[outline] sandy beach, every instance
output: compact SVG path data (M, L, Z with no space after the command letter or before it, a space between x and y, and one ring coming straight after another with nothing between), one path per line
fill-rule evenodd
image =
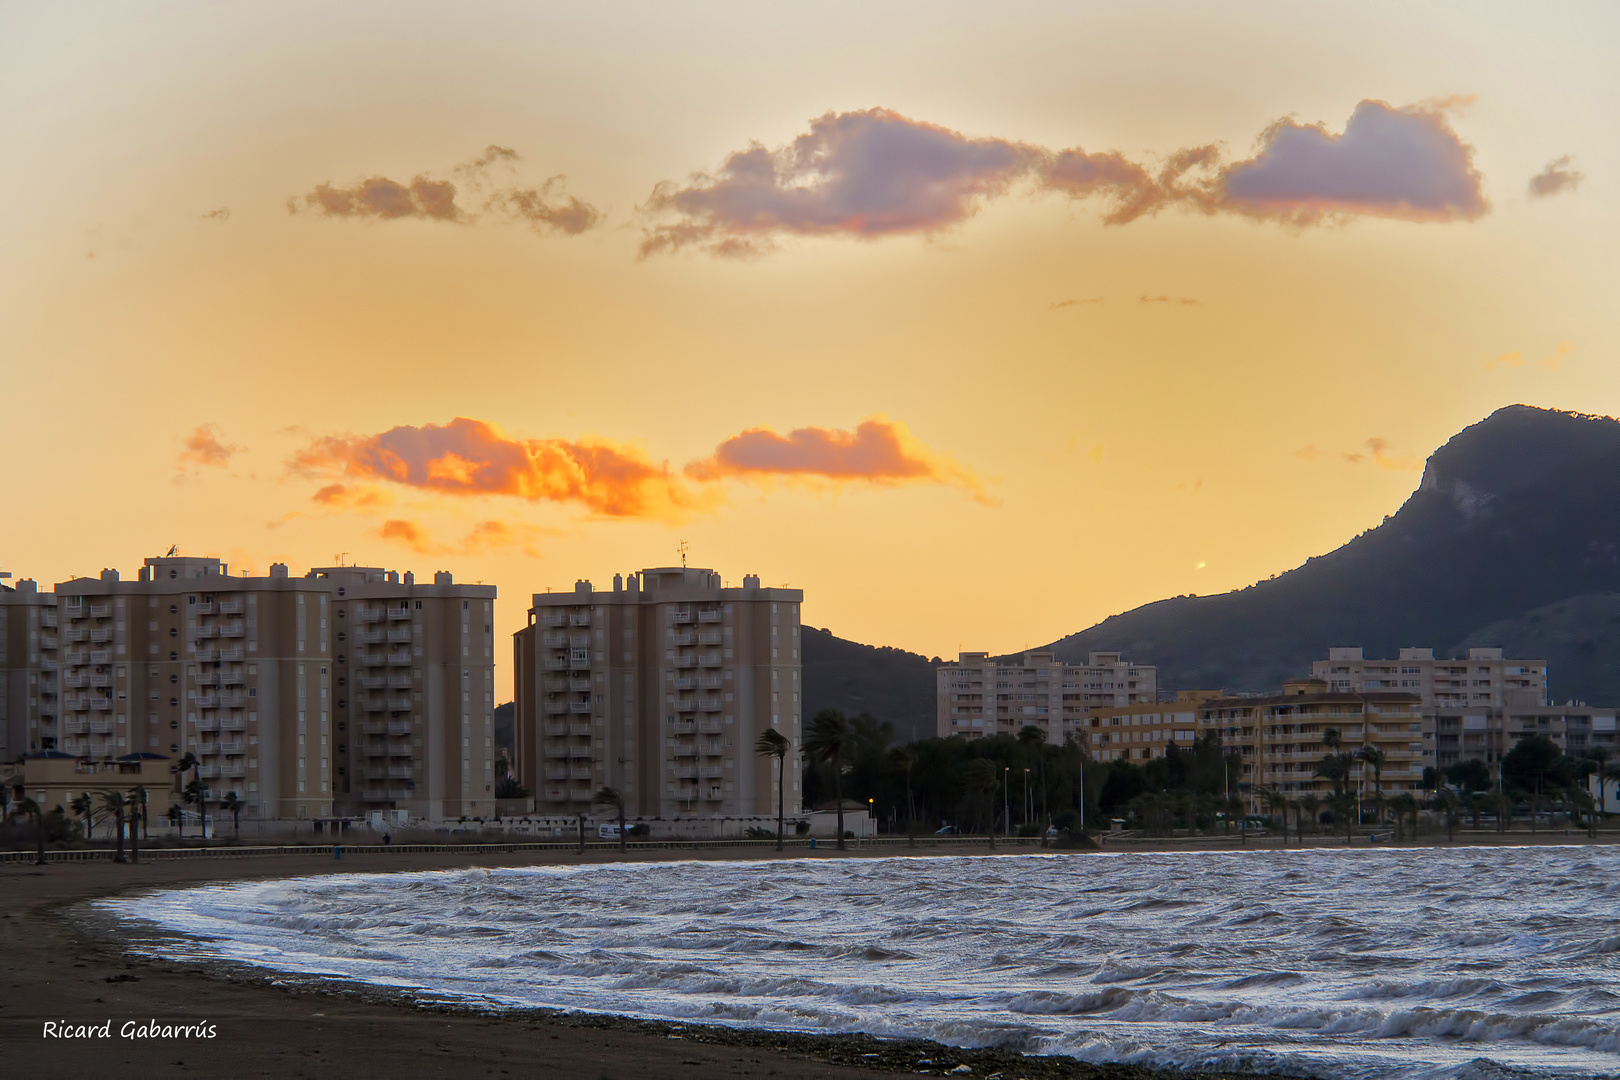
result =
M426 1009L385 994L237 969L209 971L136 957L75 921L78 901L132 891L207 881L263 879L341 872L380 872L619 861L618 852L593 851L582 857L572 853L350 853L339 865L328 855L150 861L137 866L92 862L0 866L7 902L0 916L0 954L7 958L0 1023L8 1065L29 1077L229 1076L234 1077L362 1076L395 1077L563 1076L588 1078L763 1076L790 1078L939 1074L966 1064L978 1076L1141 1078L1170 1075L1124 1066L1092 1066L1061 1058L1027 1058L1001 1051L961 1051L928 1044L694 1027L611 1018ZM630 860L774 856L767 849L738 851L631 851ZM121 1030L152 1023L211 1028L214 1036L122 1037ZM1481 835L1458 843L1582 843L1584 838ZM108 1036L61 1038L42 1034L53 1020L62 1028L109 1024ZM977 851L886 848L875 855L985 853ZM1153 845L1140 850L1209 849L1209 845Z

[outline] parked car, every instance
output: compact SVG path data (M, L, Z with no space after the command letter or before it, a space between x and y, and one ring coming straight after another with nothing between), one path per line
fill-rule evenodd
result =
M960 831L956 826L947 825L936 831L935 836L949 836L960 835Z
M598 835L600 839L607 840L618 840L620 837L620 829L618 823L605 823L598 826Z

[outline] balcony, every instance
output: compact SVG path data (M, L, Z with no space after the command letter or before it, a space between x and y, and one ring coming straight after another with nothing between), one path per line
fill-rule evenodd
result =
M697 688L699 680L695 678L687 677L677 678L674 682L676 690L688 690Z
M571 680L567 678L545 678L542 684L544 690L554 693L567 692L570 688Z
M218 705L222 708L242 708L245 704L245 696L239 692L223 693L218 694Z
M223 732L236 732L245 730L245 720L240 717L223 717L218 719L219 730Z
M78 720L71 719L64 720L62 725L64 733L70 735L83 735L88 733L89 729L89 722L86 720Z
M704 797L708 801L712 801L716 802L723 801L724 796L720 787L710 787Z
M226 755L242 755L245 751L244 743L240 740L230 740L228 741L222 741L217 744L217 749L218 753Z
M702 623L719 623L722 618L722 612L715 610L705 610L698 613L698 620Z
M696 731L696 724L692 721L678 721L673 724L666 725L671 732L677 734L689 734Z
M217 609L220 615L241 615L244 611L244 601L241 599L223 599L217 602Z
M569 702L569 712L572 714L582 714L589 715L592 710L592 705L588 702Z
M241 622L233 621L231 622L222 623L218 626L219 636L223 638L239 638L245 636L245 625Z
M696 640L696 635L690 631L671 634L671 641L676 646L690 646L695 644Z
M380 789L365 789L360 793L360 797L363 802L386 802L390 800L390 795L386 790Z
M687 669L697 667L697 657L693 654L684 654L676 657L672 664L678 669Z
M41 617L40 626L47 628L54 628L58 627L58 620L56 611L47 609L41 612Z
M83 689L89 685L89 679L88 675L82 674L70 674L63 677L61 681L64 688Z
M63 662L70 666L77 665L83 665L89 663L89 656L88 652L80 650L67 650L63 656Z
M220 651L212 647L200 647L195 650L195 659L200 662L213 662L220 659Z
M89 708L93 710L107 711L112 709L113 703L112 698L92 696L89 700Z
M576 649L570 651L569 660L572 666L579 669L588 668L591 662L591 657L589 649Z
M201 692L196 694L193 702L197 707L206 708L213 708L218 706L219 702L219 694L212 692Z
M219 730L219 719L209 716L204 716L194 721L192 725L194 729L199 732L214 732Z
M677 767L672 770L672 774L675 779L694 780L698 778L699 771L696 767Z
M722 637L721 632L717 630L701 632L697 637L699 643L706 645L717 645L721 643Z
M560 700L549 700L543 704L543 710L547 715L566 714L569 710L569 701L558 699Z
M390 674L387 678L387 686L394 689L410 689L413 684L412 676L408 674Z
M590 617L588 613L573 613L569 615L568 624L571 627L588 627L590 624Z
M244 649L240 646L233 646L231 647L223 647L217 650L216 659L225 662L240 663L244 658Z
M578 758L589 759L595 757L591 747L579 745L572 745L567 748L569 757L574 758Z
M216 607L213 601L204 600L195 604L190 607L190 613L196 615L213 615L216 611Z
M568 727L569 734L577 736L588 736L592 734L593 729L591 724L587 723L571 723Z
M246 769L244 761L240 758L232 760L227 760L221 768L221 772L224 777L231 778L243 778L246 774Z
M112 613L112 609L110 604L92 604L89 609L90 617L96 619L101 619L110 618Z
M58 646L57 636L48 634L41 634L40 639L40 647L45 650L55 650Z
M704 666L709 667L716 667L722 665L722 655L718 652L709 652L699 656L699 663Z
M723 742L716 740L708 740L701 743L701 753L705 756L721 756L724 752L724 747Z
M724 773L723 767L713 766L705 766L700 771L702 777L708 779L720 779Z
M384 699L380 698L367 698L359 703L364 711L368 713L373 713L386 711L386 704Z
M367 653L362 651L356 653L354 658L357 666L364 667L380 667L385 665L386 661L385 655L380 653Z
M698 709L704 711L717 712L722 709L722 700L717 697L709 697L707 698L699 698L697 702Z
M91 756L100 757L111 757L114 752L114 745L111 739L104 740L90 740L86 747L87 751Z
M569 726L566 724L548 724L544 726L544 734L553 738L566 737L569 733Z
M89 730L91 734L108 735L112 733L113 725L111 718L103 719L98 719L94 718L89 721Z
M89 634L89 640L93 643L105 644L112 640L112 631L110 628L98 627L91 630Z
M211 762L205 762L198 767L197 772L198 776L205 779L212 778L218 778L221 774L221 770L219 765Z
M589 767L570 767L568 776L572 779L577 779L589 781L593 778L593 770Z
M565 767L547 767L544 772L547 779L556 780L566 780L569 775L569 769Z
M591 680L587 678L585 679L576 679L569 679L568 685L568 689L573 692L587 692L591 690Z
M688 802L697 801L699 794L696 787L678 787L675 794L675 798L679 801Z
M567 790L558 788L548 788L545 792L544 798L549 802L565 803L570 799Z
M363 734L372 735L379 735L386 734L387 730L386 723L379 721L361 723L360 728Z
M386 686L387 680L382 676L378 675L362 674L357 680L361 687L367 690L381 690Z
M409 759L413 757L412 749L407 741L391 741L387 748L387 755L392 758L402 758Z
M374 608L358 604L354 610L355 624L380 621L384 617L381 607Z
M554 614L545 614L540 617L539 622L544 627L561 627L567 625L567 615L560 613Z
M383 643L386 635L382 629L356 631L353 635L353 640L358 644L371 645Z
M218 672L213 670L208 670L199 672L196 677L196 681L199 686L217 686L220 682L220 676Z
M673 756L677 758L692 757L696 757L698 752L697 744L693 743L678 742L672 749Z
M698 686L707 689L719 688L722 683L722 678L718 675L704 675L697 679Z
M387 724L388 733L392 735L409 735L413 733L414 729L414 725L409 721L390 720Z
M413 775L413 769L409 766L391 766L386 769L388 779L395 779L410 780Z
M81 626L71 626L61 631L61 639L66 642L71 643L80 643L86 641L88 637L88 629Z
M721 732L722 728L722 724L720 720L715 718L705 718L698 723L697 728L699 731L712 734Z
M219 627L212 624L206 624L196 628L193 632L194 636L199 639L211 639L219 637Z
M391 666L409 666L412 662L412 656L407 652L399 652L397 653L389 653L387 657L387 663Z
M689 712L694 711L696 698L690 696L678 697L674 705L678 712Z
M548 632L542 634L542 643L545 647L552 648L562 648L567 646L567 635L562 632Z
M386 635L386 640L391 643L402 644L409 644L412 639L412 634L410 629L408 627L399 629L390 629Z
M545 660L544 665L547 670L568 670L570 666L569 660L565 657L549 657Z
M694 620L693 614L688 611L676 611L672 617L672 622L677 625L691 624Z
M387 704L390 711L402 712L406 712L410 711L412 704L409 696L392 695L387 700Z
M385 611L386 618L390 620L409 620L411 616L411 610L407 604L402 604L399 606L388 607Z
M89 655L91 664L106 664L112 662L112 655L110 650L92 650Z

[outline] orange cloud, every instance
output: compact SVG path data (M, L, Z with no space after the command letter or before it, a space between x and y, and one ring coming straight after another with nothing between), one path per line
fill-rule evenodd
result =
M526 555L535 558L542 557L535 545L539 537L557 534L553 531L522 523L511 524L495 520L488 520L478 523L459 544L437 544L426 529L418 523L407 519L388 519L378 530L379 537L401 543L422 554L447 555L472 555L510 547L520 548Z
M863 481L885 486L913 482L949 484L966 489L982 502L989 501L973 472L934 452L912 436L904 424L878 416L860 423L854 431L811 427L795 429L785 436L765 427L749 429L720 443L712 457L687 464L685 474L698 480L711 481L728 477L753 480L775 478L824 480L836 482Z
M1388 441L1380 437L1371 437L1363 444L1365 451L1348 452L1341 455L1346 462L1353 464L1370 463L1387 470L1415 470L1421 467L1419 459L1412 457L1395 457L1388 453L1389 445Z
M712 505L716 501L690 489L664 466L652 463L640 451L599 440L513 439L488 422L457 417L445 425L400 426L376 435L338 436L319 438L289 460L291 470L308 476L385 482L455 496L507 495L534 501L581 504L594 513L610 517L677 518Z
M317 490L312 497L313 502L330 509L377 509L390 504L392 500L387 494L374 488L352 486L335 482L326 485Z
M184 439L184 448L179 457L180 464L223 468L227 466L231 457L240 451L242 447L222 442L218 426L212 423L205 423L200 425Z

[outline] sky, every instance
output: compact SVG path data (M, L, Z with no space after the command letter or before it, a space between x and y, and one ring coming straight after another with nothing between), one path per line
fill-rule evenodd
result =
M1603 107L1620 96L1614 5L1451 3L884 4L429 4L0 3L0 362L6 403L0 569L49 583L115 566L127 575L167 548L226 559L235 573L351 562L496 583L498 631L522 626L530 594L679 560L806 590L803 619L848 638L936 655L1037 646L1146 601L1239 588L1334 548L1393 513L1417 485L1425 456L1465 426L1513 402L1608 415L1620 412L1614 296L1620 133Z

